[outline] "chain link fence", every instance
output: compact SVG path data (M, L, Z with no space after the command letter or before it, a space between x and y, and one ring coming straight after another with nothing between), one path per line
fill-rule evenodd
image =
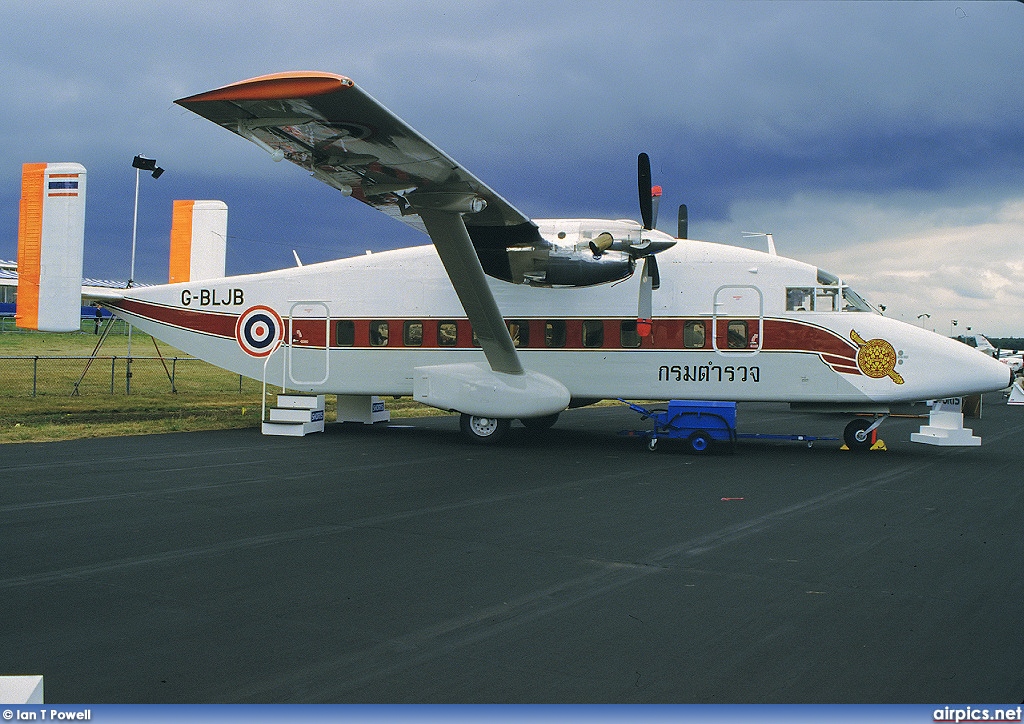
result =
M261 382L226 371L193 357L119 356L0 356L0 397L152 394L171 393L220 393L261 394Z

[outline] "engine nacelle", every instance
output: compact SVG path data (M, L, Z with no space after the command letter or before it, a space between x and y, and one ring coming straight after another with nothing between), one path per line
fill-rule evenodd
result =
M635 266L634 260L628 257L615 259L604 256L597 259L589 252L576 252L563 256L549 255L542 284L546 286L587 286L616 281L627 278L633 273Z

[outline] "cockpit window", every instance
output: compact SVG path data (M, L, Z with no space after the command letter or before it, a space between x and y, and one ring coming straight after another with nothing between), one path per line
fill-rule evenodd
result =
M827 312L840 311L871 312L875 311L867 302L849 287L844 284L841 279L826 271L817 269L817 287L787 287L786 292L786 311L808 311Z
M810 287L789 287L786 292L787 303L786 306L787 311L813 311L814 293L814 289Z
M843 311L870 312L874 311L871 305L850 288L845 286L842 288L844 304Z

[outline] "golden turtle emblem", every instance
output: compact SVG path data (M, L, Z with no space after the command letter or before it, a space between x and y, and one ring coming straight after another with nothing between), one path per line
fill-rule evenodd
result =
M851 330L850 338L858 345L857 362L858 366L866 376L877 379L887 377L897 384L904 384L904 379L895 370L897 362L897 355L895 349L888 341L881 339L864 340L855 330Z

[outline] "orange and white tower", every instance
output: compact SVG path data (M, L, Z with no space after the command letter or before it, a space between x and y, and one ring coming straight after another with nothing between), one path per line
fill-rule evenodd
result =
M18 291L16 321L17 327L56 332L76 331L80 329L86 190L86 169L78 163L29 163L23 165L22 192L20 203L18 252Z

